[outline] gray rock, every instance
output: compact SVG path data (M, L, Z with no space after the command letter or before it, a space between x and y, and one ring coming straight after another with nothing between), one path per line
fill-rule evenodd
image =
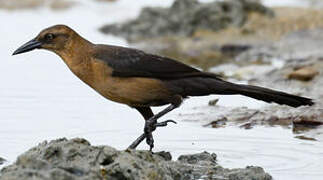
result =
M263 179L269 180L272 178L265 174L261 174L261 173L263 170L262 168L249 166L245 168L247 169L238 169L234 170L230 173L229 174L229 179L232 180L246 180Z
M104 25L100 30L104 33L109 33L123 37L130 41L154 37L168 36L170 35L189 36L198 30L202 29L216 31L232 26L239 27L246 23L248 12L255 11L270 16L274 15L273 11L265 7L258 2L251 0L231 0L218 2L204 3L200 3L196 0L176 0L170 8L143 8L138 18L121 24Z
M6 160L5 159L0 157L0 165L2 165Z
M120 179L125 180L167 180L214 179L243 179L268 180L272 179L270 175L264 172L263 168L257 167L248 167L245 169L227 169L223 168L216 163L216 155L205 152L197 154L181 156L177 161L172 161L170 153L162 152L152 154L147 151L138 151L130 150L120 151L108 146L91 146L89 142L84 139L74 139L68 140L64 138L48 142L44 142L26 152L18 157L17 161L13 164L6 167L1 170L0 175L1 180L21 179L28 180L71 180L75 179L88 180L99 180L103 179L116 180Z

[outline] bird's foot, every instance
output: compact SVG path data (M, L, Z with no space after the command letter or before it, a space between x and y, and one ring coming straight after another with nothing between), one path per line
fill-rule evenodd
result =
M156 127L164 127L168 125L168 123L171 123L169 122L176 124L177 124L177 122L173 120L168 120L164 121L161 122L157 123L156 122Z
M151 151L154 145L154 141L153 139L152 132L158 127L164 127L168 125L168 123L173 122L171 123L178 124L173 120L167 120L165 121L157 123L155 120L155 124L149 123L145 124L145 132L132 143L128 148L130 149L134 149L147 137L147 133L149 137L150 137L147 143L150 147L150 151Z
M154 141L153 137L152 132L156 130L157 127L163 127L167 126L170 122L175 124L177 123L173 120L169 120L163 121L158 123L155 119L152 118L152 119L147 120L145 124L144 133L146 137L146 143L150 146L150 150L151 152L154 146Z

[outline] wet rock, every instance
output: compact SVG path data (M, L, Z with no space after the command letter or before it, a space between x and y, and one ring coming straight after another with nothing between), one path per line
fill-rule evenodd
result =
M5 159L0 157L0 165L2 165L6 160Z
M107 179L111 180L118 179L140 180L151 179L161 180L186 179L243 179L268 180L272 179L270 175L264 172L263 168L257 167L248 167L245 169L227 169L223 168L216 163L216 155L205 152L197 154L187 155L180 156L177 161L172 161L170 154L165 152L152 154L148 151L138 151L130 150L120 151L108 146L91 146L89 142L83 139L74 139L68 140L64 138L48 142L44 142L26 152L18 157L17 162L2 169L0 173L0 178L4 180L14 179L53 180L67 179L71 180L76 179L87 179L96 180Z
M210 105L208 106L214 106L218 103L219 99L213 99L215 100L210 100L208 104Z
M178 159L179 162L189 164L198 165L196 164L204 165L208 165L215 166L217 164L216 161L217 155L213 153L211 154L207 152L202 152L202 153L187 155L181 155Z
M277 126L292 127L293 132L298 132L315 128L323 124L323 119L322 104L315 107L308 107L306 106L294 109L286 106L273 105L258 109L251 109L244 107L233 108L218 106L212 106L207 109L206 108L200 109L196 108L196 117L194 113L190 114L190 116L195 118L201 119L202 123L207 125L203 126L210 126L214 128L230 126L238 126L245 129L252 129L255 125L273 126ZM203 114L200 113L206 111L209 113ZM187 120L190 121L189 117Z
M137 19L120 24L107 25L99 29L104 33L109 33L124 37L128 40L133 41L155 37L168 36L172 35L181 36L190 36L199 30L209 30L216 31L230 27L239 27L246 23L248 16L246 15L250 12L257 12L271 16L273 16L273 11L263 6L258 2L246 0L231 0L220 2L200 3L196 0L176 0L170 8L144 8Z
M289 74L288 73L288 78L293 79L304 81L308 81L312 80L315 76L319 74L319 73L315 68L311 67L304 67L297 69Z
M231 180L242 180L259 179L264 179L269 180L272 178L264 174L260 174L260 173L262 170L262 168L249 166L244 170L238 169L230 173L229 178Z

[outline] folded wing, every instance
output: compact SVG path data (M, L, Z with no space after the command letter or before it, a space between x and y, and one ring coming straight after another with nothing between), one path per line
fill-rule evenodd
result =
M218 75L213 74L199 71L199 70L169 58L146 53L142 51L134 49L115 46L97 45L96 51L94 57L99 60L103 61L113 69L113 73L112 76L119 77L146 77L160 79L178 79L192 77L207 77L218 78Z

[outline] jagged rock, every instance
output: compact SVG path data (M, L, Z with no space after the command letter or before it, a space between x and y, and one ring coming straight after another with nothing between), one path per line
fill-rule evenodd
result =
M271 176L259 167L248 167L245 169L227 169L223 168L216 163L216 155L205 152L197 154L180 156L177 161L172 161L170 153L162 152L153 154L148 151L140 151L130 150L120 151L108 146L91 146L89 142L84 139L74 139L68 140L64 138L48 142L44 142L26 152L18 157L17 161L13 164L6 167L1 170L0 175L1 180L21 179L28 180L71 180L75 179L88 180L100 180L104 179L115 180L152 180L171 180L175 179L180 180L206 179L210 180L214 179L223 179L242 180L246 179L263 180L272 180Z
M143 8L138 18L134 20L120 24L105 25L100 30L104 33L109 33L124 37L128 40L131 41L148 38L173 35L186 36L190 36L200 29L216 31L233 26L234 27L240 27L246 22L249 12L254 11L271 16L273 16L273 11L254 1L240 0L221 1L221 2L216 1L209 3L200 3L196 0L176 0L170 8L149 8L151 7Z

